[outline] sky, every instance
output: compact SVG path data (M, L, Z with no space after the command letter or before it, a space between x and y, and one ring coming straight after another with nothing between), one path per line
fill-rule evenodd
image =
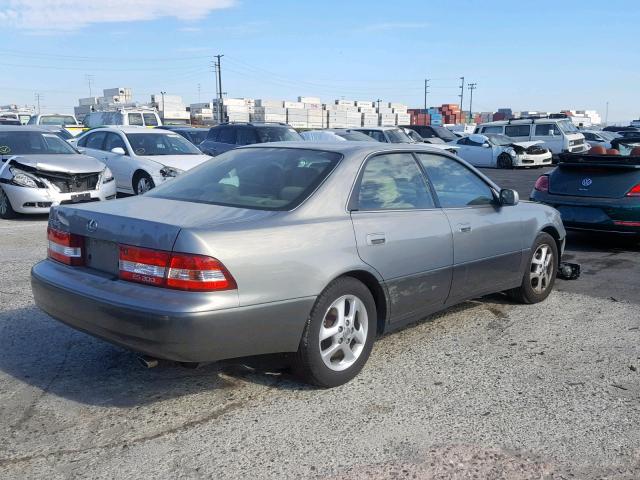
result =
M493 111L502 107L523 110L595 109L604 116L608 101L610 123L640 118L640 52L637 33L640 23L640 1L636 0L538 0L534 2L487 0L458 0L454 1L407 0L401 2L348 0L0 0L0 69L0 104L35 104L35 93L39 93L43 112L71 112L79 97L89 97L89 77L92 95L101 95L103 88L132 87L135 101L147 102L150 95L161 91L182 96L186 103L210 100L216 94L212 57L222 53L222 87L227 96L295 100L298 95L319 97L326 103L338 98L400 102L418 108L424 104L424 78L431 79L427 104L459 103L459 76L475 84L473 111ZM469 90L465 88L464 109L469 110Z

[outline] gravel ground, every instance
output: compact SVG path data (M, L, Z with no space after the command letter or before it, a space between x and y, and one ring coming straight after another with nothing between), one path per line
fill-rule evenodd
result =
M546 302L533 306L514 305L497 295L466 303L378 341L365 370L353 382L333 390L317 390L301 385L290 377L230 362L189 370L170 364L146 371L135 362L135 355L58 324L34 308L28 281L29 267L45 253L45 221L39 219L0 223L0 258L3 265L0 292L0 478L308 478L631 478L640 478L640 305L632 300L603 298L556 290Z

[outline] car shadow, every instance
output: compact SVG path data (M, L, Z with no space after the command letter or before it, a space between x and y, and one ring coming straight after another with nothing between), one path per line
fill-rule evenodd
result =
M161 361L158 367L149 369L142 367L137 354L68 327L52 319L33 305L0 313L0 370L17 380L41 390L43 394L51 394L85 404L118 407L129 407L154 403L176 397L186 396L202 392L238 388L245 382L260 384L281 389L296 390L312 388L298 382L290 375L281 373L286 359L276 356L256 357L221 362L202 364L195 368L168 361Z
M567 249L570 255L572 251L579 252L604 252L606 253L628 251L629 252L640 252L640 237L636 237L618 234L594 232L567 231Z

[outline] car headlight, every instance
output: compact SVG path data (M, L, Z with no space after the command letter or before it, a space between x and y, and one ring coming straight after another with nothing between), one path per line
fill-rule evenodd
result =
M102 182L103 184L108 183L114 180L114 177L111 171L107 166L103 171L102 174Z
M183 170L171 167L163 167L160 171L161 175L166 178L169 177L175 177L184 172L183 171Z
M11 166L10 171L13 175L12 182L19 186L30 188L36 188L43 187L42 183L35 177L23 171Z

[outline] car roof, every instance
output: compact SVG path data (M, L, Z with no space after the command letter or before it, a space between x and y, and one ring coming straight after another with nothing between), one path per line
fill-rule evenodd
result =
M397 129L400 127L396 126L375 126L371 127L354 127L350 129L353 130L358 131L363 130L388 130Z
M0 125L0 131L32 131L44 133L49 133L52 131L49 129L41 127L43 126L27 125Z
M86 133L98 131L107 131L127 133L139 133L160 134L164 134L171 133L173 130L166 130L159 128L149 128L142 126L121 126L110 126L98 127L90 129Z
M332 142L298 141L286 141L282 142L273 142L254 144L242 147L240 149L253 148L286 148L325 151L335 152L345 154L367 154L379 152L408 151L418 151L442 153L442 149L431 147L427 144L411 143L404 143L400 144L364 141Z

